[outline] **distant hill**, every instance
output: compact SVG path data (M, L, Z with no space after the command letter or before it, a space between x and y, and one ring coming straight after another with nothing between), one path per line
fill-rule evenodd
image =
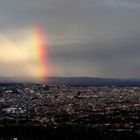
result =
M51 84L55 84L62 85L62 84L66 85L83 86L88 86L92 85L97 86L136 86L140 87L140 80L130 79L118 79L104 78L88 77L46 77L46 81L48 81L45 83ZM36 78L29 78L13 77L0 77L0 83L39 83Z
M140 80L126 79L118 79L104 78L88 77L49 77L48 80L49 84L62 84L79 86L80 85L85 86L89 85L102 86L140 86Z

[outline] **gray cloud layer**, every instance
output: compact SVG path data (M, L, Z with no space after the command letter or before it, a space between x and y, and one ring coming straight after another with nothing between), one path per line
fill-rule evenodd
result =
M140 23L140 1L138 0L79 0L11 0L0 0L0 30L4 32L11 29L22 29L27 28L35 24L42 26L47 35L50 40L49 49L49 63L53 70L53 75L68 76L95 76L99 77L130 78L140 78L140 29L139 27Z

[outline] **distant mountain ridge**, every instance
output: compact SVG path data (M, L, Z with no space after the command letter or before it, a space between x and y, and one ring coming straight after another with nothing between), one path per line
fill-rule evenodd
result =
M140 87L140 80L134 79L121 79L105 78L89 77L47 77L45 78L47 82L45 82L49 84L62 85L66 85L83 86L93 86L91 85L96 86L136 86ZM0 83L39 83L36 78L32 78L10 77L0 77Z
M105 78L89 77L49 77L48 80L50 84L62 84L75 85L79 86L77 85L86 86L90 85L101 86L140 86L140 80L130 79L121 79Z

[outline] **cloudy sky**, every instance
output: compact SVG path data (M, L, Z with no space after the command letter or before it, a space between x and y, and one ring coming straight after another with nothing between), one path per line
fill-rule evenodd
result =
M48 65L51 70L49 75L56 76L86 76L101 77L124 78L140 78L140 0L0 0L0 76L9 76L30 75L29 70L32 66L32 62L29 49L27 48L28 36L31 29L35 26L39 26L42 30L47 42L47 46L46 50L48 54Z

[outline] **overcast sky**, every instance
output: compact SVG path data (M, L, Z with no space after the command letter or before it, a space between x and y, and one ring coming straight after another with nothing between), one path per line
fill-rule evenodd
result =
M46 50L49 56L48 63L51 70L50 75L57 76L84 76L101 77L124 78L140 78L140 0L0 0L0 38L1 42L0 51L5 54L7 58L12 55L17 55L17 47L24 46L23 40L24 40L28 30L37 25L42 29L46 38L48 46ZM5 76L7 75L12 76L27 74L29 74L27 66L32 65L29 63L23 64L21 55L15 57L20 61L13 62L11 58L8 60L3 56L0 60L0 75ZM23 62L29 61L29 54L24 50L24 55L27 59ZM7 46L6 42L10 42L9 49L3 49L3 44ZM9 41L16 39L12 43Z

